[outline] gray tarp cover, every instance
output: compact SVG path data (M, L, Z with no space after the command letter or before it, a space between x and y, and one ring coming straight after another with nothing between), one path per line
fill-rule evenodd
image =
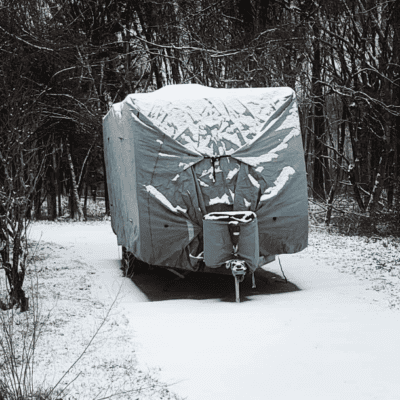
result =
M229 222L235 222L238 224L240 232L238 240L237 256L241 260L245 261L246 265L252 272L256 270L259 265L259 253L258 224L257 217L255 213L248 211L230 211L228 212L215 212L207 214L203 220L204 263L208 267L213 268L217 268L225 264L228 260L232 260L233 246L232 240L229 231Z
M211 211L244 210L254 211L258 217L259 246L261 255L301 252L307 246L308 232L307 191L304 159L295 94L291 88L214 89L197 85L173 85L153 92L128 95L124 101L113 105L103 121L105 159L113 229L118 238L118 244L124 246L138 258L153 265L176 267L192 270L196 268L189 254L196 256L203 250L203 216Z

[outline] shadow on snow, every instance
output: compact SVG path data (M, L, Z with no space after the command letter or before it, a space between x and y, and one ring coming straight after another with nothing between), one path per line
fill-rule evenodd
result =
M219 299L225 302L235 302L235 290L234 279L232 275L226 274L194 272L188 273L183 279L176 276L165 268L157 267L149 267L151 268L135 273L130 278L134 283L147 297L151 301L160 301L182 299L194 299L198 300L211 299ZM247 276L244 281L240 284L240 290L241 302L252 300L251 297L259 295L270 295L291 292L300 290L295 284L289 281L287 282L278 275L260 268L255 272L256 284L256 288L252 289L251 275Z

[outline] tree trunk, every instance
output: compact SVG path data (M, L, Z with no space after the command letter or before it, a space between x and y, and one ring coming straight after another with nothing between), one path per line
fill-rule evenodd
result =
M41 195L41 191L39 188L36 193L34 202L35 212L35 219L37 220L41 219L41 210L42 202Z
M61 192L60 187L60 185L58 185L58 195L57 193L58 199L58 215L61 216L63 215L62 200Z
M60 160L59 164L57 168L56 180L57 180L58 200L58 215L61 216L63 215L62 198L64 193L64 189L62 181L63 175L64 175L62 171L60 171L61 157L62 157L63 145L61 141L60 143Z
M86 179L84 191L84 202L83 211L85 222L87 219L87 209L88 191L88 183L87 179Z
M7 308L12 308L16 303L20 307L20 311L24 312L28 310L28 300L23 289L22 288L25 276L26 268L26 254L23 248L23 238L24 220L27 209L25 205L15 207L12 222L14 229L13 234L7 235L3 251L4 250L10 251L9 243L12 242L12 261L9 263L9 254L4 256L2 252L3 264L3 268L5 272L10 289L9 295L10 297L10 302Z
M55 217L57 217L57 198L58 200L58 212L59 210L58 216L61 216L60 209L61 211L60 203L60 199L59 180L59 170L57 164L55 151L53 151L52 158L53 167L54 175L54 181L55 201Z
M47 185L48 189L47 194L47 207L48 217L52 220L54 221L57 217L57 202L55 180L55 172L53 168L49 166L47 173Z
M95 203L96 202L97 196L97 185L95 184L93 185L91 185L91 193L92 199Z
M317 200L326 200L325 177L324 170L325 164L325 160L323 156L326 155L326 149L323 143L325 132L324 109L324 104L323 91L321 81L322 64L321 45L319 40L320 32L318 25L314 24L313 30L315 39L313 44L312 77L312 94L314 110L314 163L313 188L314 196L316 196Z
M35 194L36 193L32 192L29 197L26 214L26 218L30 220L32 219L32 211L34 204L34 200Z
M313 196L314 168L314 119L312 115L311 111L308 111L308 115L306 127L308 133L306 137L307 138L306 145L306 162L307 180L309 189L308 194L310 197Z
M91 151L95 143L96 143L96 136L86 154L85 158L82 164L81 170L77 184L79 196L80 198L83 186L84 177L85 177L87 172L87 168L89 168L89 166Z
M365 210L365 206L361 196L360 191L358 186L360 181L360 163L357 144L358 142L357 134L358 128L358 123L360 119L359 112L357 112L356 119L356 126L353 126L352 122L349 123L349 130L351 142L352 152L353 153L354 165L349 166L348 172L350 181L352 185L354 193L355 198L358 204L361 211L364 212ZM347 115L351 115L351 114L347 108Z
M334 184L331 186L330 191L327 202L328 206L326 215L325 220L325 225L329 226L330 225L333 207L333 202L338 186L342 172L342 162L343 158L344 146L346 127L346 117L347 115L345 106L343 108L342 121L340 128L340 134L338 142L338 151L339 155L337 159L337 164L335 167L335 171L336 171Z
M171 58L171 65L172 73L174 84L180 84L181 82L181 78L179 68L179 61L180 59L179 50L174 50L174 52L172 55L170 48L169 50L169 54Z
M72 189L69 189L68 192L68 206L70 210L70 217L71 219L75 219L75 215L76 213L75 208L75 204L73 200L73 198Z
M83 216L82 208L79 196L75 173L74 168L73 162L70 149L70 144L67 138L66 148L68 163L70 171L71 179L71 206L72 204L71 211L71 218L75 218L75 212L76 210L78 220L82 220Z
M365 210L365 206L362 199L358 185L358 181L357 176L355 172L355 168L354 165L350 165L348 171L348 175L350 182L352 185L354 191L354 195L357 202L361 211L364 212Z
M87 204L88 196L89 178L88 180L89 174L89 162L88 164L85 172L84 181L84 202L83 211L85 222L87 219Z

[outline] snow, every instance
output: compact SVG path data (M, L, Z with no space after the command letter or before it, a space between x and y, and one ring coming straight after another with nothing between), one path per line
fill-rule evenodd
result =
M279 192L284 186L289 179L291 175L292 175L296 172L295 171L292 167L288 166L283 168L280 174L274 183L275 186L267 188L264 193L260 198L260 201L264 201L269 199L277 195Z
M214 169L212 166L208 169L204 169L201 174L200 177L201 178L208 175L210 176L210 180L212 178Z
M212 165L209 169L204 169L201 174L200 177L201 178L208 175L209 179L213 181L214 181L214 174L221 173L222 171L221 166L216 164L214 168Z
M168 382L180 382L173 388L190 399L234 399L305 399L309 400L330 399L396 399L400 389L397 369L400 346L398 339L399 316L362 302L356 298L364 293L359 284L346 276L339 276L316 265L311 267L307 258L300 263L297 256L282 257L286 273L300 285L301 291L272 296L250 297L250 301L237 305L216 300L200 301L183 300L163 302L158 305L148 304L133 311L139 326L138 333L142 347L141 358L151 365L155 363L162 368L162 376Z
M105 319L104 325L86 353L65 377L57 389L61 389L71 382L67 390L61 397L70 400L101 398L126 390L127 394L114 397L120 399L161 400L177 400L174 394L168 394L168 389L157 380L157 372L137 363L136 348L139 344L134 340L133 327L120 307L127 300L146 301L146 296L138 289L129 284L129 280L121 278L120 263L120 255L115 236L108 224L74 223L45 223L35 224L30 233L31 238L38 241L31 250L35 263L35 269L26 275L25 290L32 284L36 287L38 278L39 297L40 301L38 310L47 321L36 347L34 376L36 384L46 389L55 384L80 356L96 330ZM33 311L32 310L27 313L14 312L14 319L20 327ZM0 296L4 285L4 277L0 270ZM28 292L31 306L33 298L32 293Z
M252 221L256 218L256 214L254 212L250 211L230 211L226 212L213 212L205 215L204 218L206 220L212 220L237 221L241 223L248 223Z
M188 163L180 162L178 166L184 170L185 170L191 167L192 164L193 166L193 163Z
M255 167L262 163L266 163L271 161L274 159L278 158L278 154L272 152L268 152L268 153L255 157L236 157L240 160Z
M209 187L210 186L201 180L199 178L198 181L200 185L201 186L205 187Z
M229 171L227 175L226 180L230 180L238 173L240 169L240 164L238 167L234 168L234 169Z
M122 113L123 103L121 102L122 103L117 103L113 105L113 107L116 117L120 118L122 117Z
M248 174L248 177L253 186L258 187L256 188L260 188L260 185L258 181L250 174Z
M278 158L279 156L278 152L285 150L288 146L289 140L296 136L300 135L300 130L297 128L290 128L286 130L290 131L289 132L278 146L271 150L267 153L260 156L254 157L236 157L239 159L255 167L257 167L256 171L261 173L264 167L259 167L259 164L271 162L273 160Z
M159 153L159 156L162 157L177 158L181 158L176 155L169 154L163 153Z
M179 206L174 207L166 197L152 185L149 185L145 186L146 191L156 198L159 201L167 208L171 211L175 213L181 212L183 213L187 213L187 210Z
M255 140L263 134L263 128L268 120L275 114L277 110L288 105L288 101L294 100L295 94L291 88L262 88L218 89L192 84L190 85L170 85L150 93L136 93L128 96L123 103L132 109L146 116L157 127L163 132L190 150L207 156L232 154L244 145ZM289 117L290 123L298 124L298 120ZM270 125L276 123L276 118L271 118Z
M355 242L353 247L341 248L341 252L333 245L326 252L325 243L329 237L313 235L311 248L295 255L280 256L286 277L300 290L286 291L287 284L273 281L263 269L257 272L257 290L241 289L246 301L235 304L233 278L225 281L232 285L232 293L227 299L207 285L201 288L202 295L192 295L190 290L182 300L176 296L187 280L177 283L167 292L158 292L156 301L151 301L157 282L157 273L151 281L151 274L144 277L151 282L137 287L131 280L120 276L117 245L109 223L93 224L34 224L31 237L68 248L59 252L56 266L64 267L79 259L81 264L74 274L90 271L90 287L80 292L84 297L90 294L98 302L110 301L120 291L120 298L113 311L115 323L96 347L100 354L92 353L82 360L86 373L73 384L84 388L80 381L84 380L90 389L83 398L92 398L97 385L106 385L106 375L101 357L116 353L114 368L122 368L126 355L134 351L141 366L161 368L160 377L177 394L189 400L265 400L295 399L300 400L370 400L375 399L398 400L400 391L398 372L400 345L398 334L400 327L400 314L387 307L384 293L371 291L369 281L357 279L353 274L338 272L347 266L346 257L354 257L348 267L363 268L366 263ZM60 269L60 299L55 309L65 302L72 322L79 316L73 316L76 305L82 303L73 274L69 281L61 277L64 269ZM59 338L73 348L75 341L71 341L70 322L64 322ZM263 267L271 274L281 275L280 264L276 261ZM69 355L65 352L54 357L58 364ZM68 298L70 287L78 293ZM226 282L215 275L213 282ZM50 264L44 278L52 272ZM90 368L92 361L98 367L94 370ZM89 316L93 309L88 307ZM267 276L269 284L263 281ZM139 275L133 279L140 281Z
M217 197L210 199L209 203L210 207L211 205L220 204L230 204L230 200L228 195L226 193L221 196L222 197Z

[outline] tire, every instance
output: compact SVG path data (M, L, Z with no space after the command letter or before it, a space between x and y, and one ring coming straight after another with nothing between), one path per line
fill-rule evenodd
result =
M142 272L146 271L148 269L149 265L136 258L134 254L130 252L124 247L122 247L122 252L121 269L123 272L124 276L129 277L131 278L133 275Z

